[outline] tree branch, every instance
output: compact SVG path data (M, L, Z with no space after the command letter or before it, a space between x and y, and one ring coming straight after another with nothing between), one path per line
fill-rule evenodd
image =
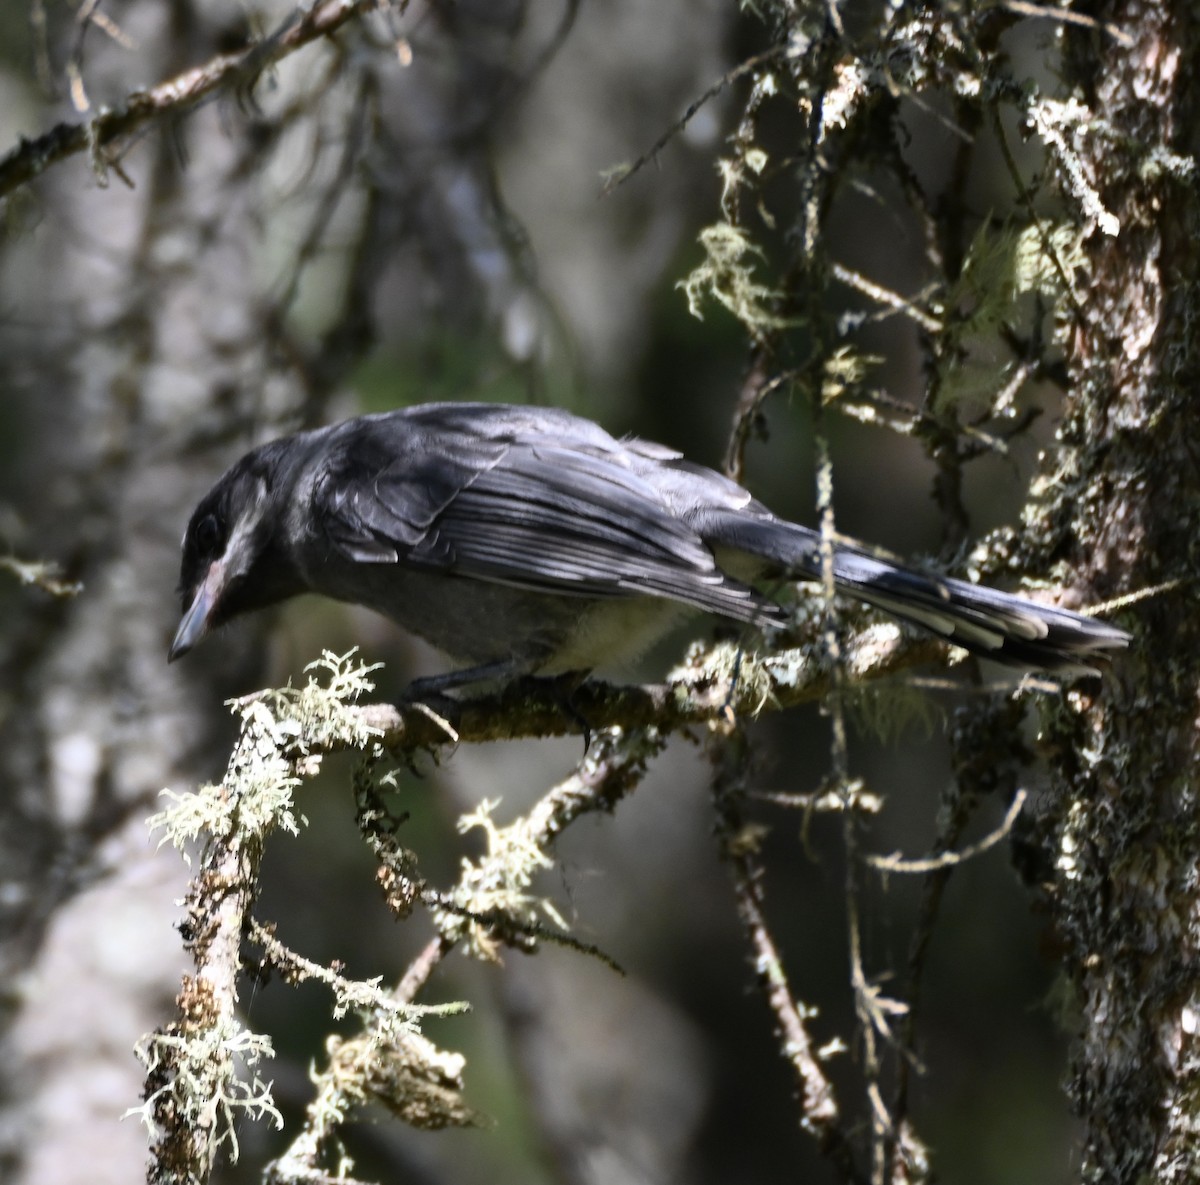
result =
M145 125L169 115L189 111L220 88L239 82L252 82L263 70L317 39L328 36L350 20L378 6L378 0L328 0L307 10L299 6L276 32L236 52L219 55L148 90L133 90L119 107L102 109L84 123L63 122L32 140L23 138L0 161L0 198L6 197L53 165L77 153L89 151L100 176L117 155L107 150Z
M830 691L829 665L807 649L784 650L763 658L744 656L732 645L709 653L702 664L681 672L667 684L618 685L592 679L567 691L562 681L533 677L515 681L494 693L460 701L441 696L418 705L375 703L356 708L364 723L379 732L381 745L393 751L407 751L455 742L474 743L579 734L585 724L592 732L615 726L631 729L653 725L665 734L723 717L743 717L821 700ZM849 685L874 682L922 664L944 660L949 648L938 640L920 637L906 638L892 625L865 629L848 640L844 657Z

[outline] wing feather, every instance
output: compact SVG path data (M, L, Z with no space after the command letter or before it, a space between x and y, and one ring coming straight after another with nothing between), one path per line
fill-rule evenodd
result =
M697 530L673 513L659 490L636 471L629 449L599 430L583 438L569 419L558 437L540 419L535 432L485 409L468 418L456 407L454 416L420 423L403 413L370 418L342 445L313 491L329 543L345 557L364 563L395 563L449 572L536 591L587 597L662 596L745 621L779 618L778 607L722 572Z

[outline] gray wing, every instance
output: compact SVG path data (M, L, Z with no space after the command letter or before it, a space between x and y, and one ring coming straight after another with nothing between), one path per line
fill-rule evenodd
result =
M332 546L353 561L376 564L396 563L471 577L535 591L591 598L654 594L743 621L777 618L778 608L721 571L697 531L675 513L649 476L639 446L626 447L586 420L550 410L459 404L435 405L360 421L356 432L348 433L314 487L314 509Z

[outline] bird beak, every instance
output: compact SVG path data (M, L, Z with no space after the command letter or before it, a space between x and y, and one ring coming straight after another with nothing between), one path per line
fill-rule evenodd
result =
M212 613L223 587L224 579L224 565L218 560L211 564L204 580L198 588L191 605L181 621L168 652L168 664L184 656L195 647L208 630Z

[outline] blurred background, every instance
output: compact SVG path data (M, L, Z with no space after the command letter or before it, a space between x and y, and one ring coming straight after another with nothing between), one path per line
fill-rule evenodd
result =
M0 570L0 901L7 1070L0 1083L0 1175L17 1182L127 1182L143 1172L145 1132L119 1115L141 1098L135 1039L170 1018L184 960L175 926L187 869L144 828L164 785L180 791L221 776L234 730L223 700L293 678L325 648L383 663L377 694L395 699L413 676L441 670L437 656L365 611L306 601L230 626L171 669L164 656L177 620L178 541L193 505L226 466L251 445L297 427L430 399L493 399L557 404L720 465L752 351L743 325L713 302L693 317L679 283L703 260L698 233L722 219L722 169L748 98L744 77L720 89L646 166L606 194L609 172L647 152L697 98L771 40L772 24L731 0L597 0L581 5L471 0L377 9L183 115L162 119L108 152L75 155L6 197L0 243L0 550L15 560L52 562L81 592L60 597L40 570ZM565 834L545 883L581 939L607 951L628 974L556 947L487 967L454 956L435 974L424 1001L470 1000L470 1015L427 1022L433 1041L467 1054L467 1100L492 1122L480 1130L417 1132L370 1112L347 1141L363 1178L420 1183L774 1183L838 1179L805 1133L711 831L710 768L695 741L679 737L615 817L588 818ZM912 1116L942 1182L1069 1181L1075 1132L1058 1081L1066 1057L1045 934L1002 844L951 877L924 977ZM83 7L5 0L0 3L0 149L109 105L284 25L288 4L118 2ZM259 911L304 956L394 980L433 931L423 916L398 925L385 908L354 821L348 760L332 760L299 801L309 826L270 844ZM847 1111L866 1122L847 973L842 822L761 804L768 913L815 1037L852 1045L828 1066ZM433 884L448 884L477 842L453 822L486 795L508 822L576 765L582 744L576 739L461 748L400 775L404 836ZM902 553L949 558L963 539L931 496L936 470L920 437L829 415L838 529ZM921 689L918 708L889 730L854 722L850 770L885 800L868 836L873 851L925 854L953 774L948 732L982 701L967 676L954 689ZM986 128L964 135L955 98L935 90L888 113L912 186L955 227L960 251L1015 210L1014 185ZM907 296L934 282L925 226L894 179L867 157L839 189L821 224L829 258ZM330 1025L324 989L273 982L245 991L248 1024L274 1037L276 1098L294 1121ZM1018 518L1039 450L1053 437L1055 389L1026 382L1005 414L1043 413L1028 432L963 469L970 537ZM745 482L780 514L814 523L813 421L808 401L777 394L747 455ZM910 408L929 407L930 348L910 319L870 320L873 303L844 287L830 297L872 365L872 386ZM750 724L758 789L809 794L828 773L829 723L818 709L796 709ZM863 911L866 967L890 993L907 958L922 883L898 875L872 880ZM787 95L765 109L755 135L783 165L765 192L779 256L762 260L764 278L780 271L795 210L796 108ZM982 409L1002 384L1008 354L994 339L964 335L955 373ZM995 45L1019 75L1047 77L1054 26L1009 22ZM222 1181L254 1181L285 1137L245 1123L240 1164L222 1168ZM623 678L658 679L712 623L697 619ZM967 839L995 828L1007 803L983 801ZM890 10L863 4L864 30Z

